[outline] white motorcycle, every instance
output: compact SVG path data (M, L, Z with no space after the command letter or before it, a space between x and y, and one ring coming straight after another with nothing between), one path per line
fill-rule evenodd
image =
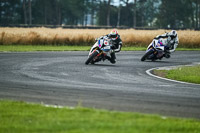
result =
M106 56L112 52L111 46L112 48L112 45L111 40L107 38L102 38L104 39L99 39L92 47L90 50L88 57L88 58L85 63L87 66L89 63L94 64L96 62L98 62L102 60L104 61L104 60L108 59L108 56Z
M166 39L162 39L156 40L154 39L149 45L147 48L146 53L142 56L141 61L150 60L154 61L158 59L160 59L160 61L163 57L170 58L170 54L165 52L165 48L167 43L168 43L168 40Z

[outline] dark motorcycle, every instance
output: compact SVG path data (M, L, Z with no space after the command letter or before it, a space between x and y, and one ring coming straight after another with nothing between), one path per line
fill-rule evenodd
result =
M158 59L160 59L160 60L164 57L169 58L170 56L170 54L166 52L165 51L166 45L165 45L167 41L166 39L161 39L157 40L153 40L151 44L149 44L149 46L147 48L146 53L142 56L141 61L149 60L154 61Z
M108 59L108 56L107 55L112 52L112 48L111 50L112 45L110 40L108 39L104 39L106 38L102 39L101 39L96 42L90 50L88 58L85 63L87 66L89 63L93 64L102 60L104 61L104 60Z

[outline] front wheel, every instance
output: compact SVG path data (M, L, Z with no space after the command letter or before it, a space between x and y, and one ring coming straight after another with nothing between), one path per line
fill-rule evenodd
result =
M141 61L145 61L147 57L153 53L154 51L153 50L149 50L149 51L145 53L143 57L142 56Z
M93 58L97 56L98 52L96 51L93 53L92 53L86 61L85 64L88 65L93 59Z

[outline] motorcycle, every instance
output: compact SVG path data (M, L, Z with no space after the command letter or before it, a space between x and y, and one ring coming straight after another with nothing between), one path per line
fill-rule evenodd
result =
M146 53L142 56L141 61L150 60L154 61L158 59L160 59L160 61L163 57L170 58L170 54L165 52L165 48L167 43L167 39L162 39L156 40L154 39L149 45L147 48Z
M112 43L110 39L106 38L103 39L99 39L93 46L90 50L88 57L88 58L85 63L87 66L89 63L93 64L102 60L104 61L104 60L108 59L108 56L107 55L112 52L111 46L112 48Z

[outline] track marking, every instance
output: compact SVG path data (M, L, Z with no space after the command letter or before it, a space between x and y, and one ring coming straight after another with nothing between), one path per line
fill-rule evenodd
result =
M46 107L59 108L64 108L71 109L75 109L75 107L67 106L55 105L44 104L40 104Z
M200 84L192 83L181 81L179 81L175 80L162 77L152 74L152 71L156 69L164 69L169 70L169 67L173 68L181 66L179 65L180 66L168 66L168 68L166 67L159 67L153 68L146 70L146 73L151 76L154 77L165 80L179 83L193 85L200 85ZM180 65L182 66L192 66L190 65ZM200 64L198 63L193 63L196 64Z

